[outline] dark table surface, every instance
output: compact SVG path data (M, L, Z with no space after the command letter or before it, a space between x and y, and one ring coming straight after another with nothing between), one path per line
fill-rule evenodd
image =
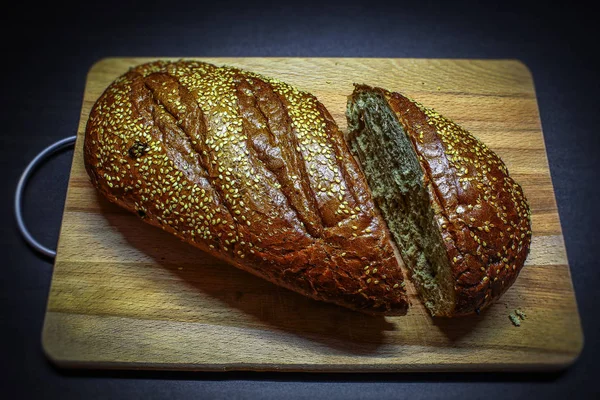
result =
M225 1L203 4L199 1L186 6L182 1L132 5L122 2L101 1L61 7L54 3L37 5L22 1L3 9L2 116L1 147L2 195L2 264L0 302L1 362L0 389L24 397L144 398L163 397L298 398L317 397L344 398L472 398L509 398L597 397L600 393L594 377L600 375L598 335L600 324L595 315L600 284L597 204L600 198L598 182L600 163L598 158L600 113L597 76L598 22L592 8L585 4L502 2L496 5L415 1L406 4L373 2L333 4L307 1L296 7ZM580 359L566 371L547 374L482 373L386 374L197 373L61 371L49 363L42 353L40 338L53 262L33 253L18 235L12 212L12 197L19 175L28 162L44 147L61 138L76 134L86 74L92 63L105 56L240 56L307 56L461 58L515 58L524 61L533 72L551 171L586 340ZM35 175L26 192L25 215L32 232L48 245L56 245L72 152L67 150L44 165Z

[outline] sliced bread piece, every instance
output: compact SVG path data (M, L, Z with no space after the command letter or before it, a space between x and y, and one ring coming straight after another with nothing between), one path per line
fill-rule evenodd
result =
M363 85L357 85L349 99L347 113L349 127L346 138L353 152L361 164L374 197L400 250L403 260L410 272L412 280L425 305L433 316L454 316L478 313L498 298L512 285L524 264L531 241L530 211L521 187L511 178L503 161L484 144L458 125L435 112L399 94Z

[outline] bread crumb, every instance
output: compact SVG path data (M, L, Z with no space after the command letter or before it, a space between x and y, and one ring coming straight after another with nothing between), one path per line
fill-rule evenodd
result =
M509 318L513 324L513 325L517 326L517 327L521 325L521 321L526 319L526 315L524 312L519 309L515 309L513 313L509 314Z
M519 317L513 313L512 313L508 316L511 322L512 322L514 326L519 327L521 324Z
M183 267L179 267L176 269L180 270L183 270Z

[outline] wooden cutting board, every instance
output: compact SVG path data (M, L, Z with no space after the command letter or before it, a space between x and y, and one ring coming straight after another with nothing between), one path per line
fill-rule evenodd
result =
M480 316L455 319L432 319L412 292L413 305L406 317L373 317L315 301L276 286L219 261L127 213L98 196L87 177L82 160L83 133L91 106L111 81L132 66L150 60L138 58L103 59L92 67L88 76L43 333L43 346L48 356L59 365L71 367L218 370L359 371L490 370L552 369L567 366L582 350L583 338L550 175L532 79L528 68L514 60L260 58L212 58L205 61L236 66L272 76L315 94L326 106L342 129L346 128L345 114L346 96L352 92L353 81L401 91L464 126L500 155L517 181L521 183L532 207L533 237L530 255L516 283L496 304ZM528 315L520 327L514 327L507 316L517 307Z

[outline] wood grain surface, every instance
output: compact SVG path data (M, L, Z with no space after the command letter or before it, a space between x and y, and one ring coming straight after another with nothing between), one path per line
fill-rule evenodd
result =
M530 256L517 281L497 303L479 316L454 319L432 319L410 289L412 306L406 317L373 317L315 301L276 286L223 263L109 203L97 194L85 173L82 156L83 135L90 108L110 82L132 66L151 60L139 58L114 58L101 60L89 70L43 333L43 348L52 361L66 367L221 370L358 371L508 370L565 368L582 350L583 338L544 145L532 76L521 62L510 60L273 58L210 58L203 61L236 66L275 77L315 94L326 106L342 129L346 129L345 106L354 82L380 86L409 95L465 127L501 156L513 177L521 184L532 208L533 236ZM528 315L519 327L514 327L507 316L517 308Z

